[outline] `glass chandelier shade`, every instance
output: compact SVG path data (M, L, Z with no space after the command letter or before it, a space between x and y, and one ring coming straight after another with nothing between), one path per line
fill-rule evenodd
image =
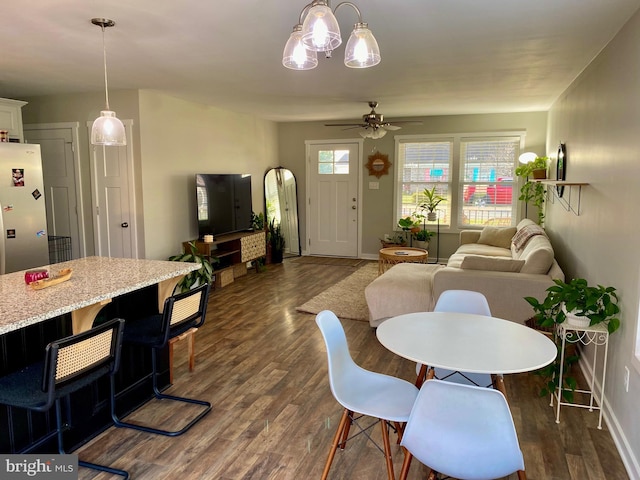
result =
M90 21L95 25L100 26L102 30L103 57L105 88L105 102L106 108L101 111L101 115L93 122L91 133L91 145L114 146L126 146L126 138L125 129L122 121L117 118L115 112L110 110L109 105L106 56L106 51L104 35L105 27L111 27L116 24L113 20L101 18L95 18Z
M366 23L357 23L354 28L346 45L344 62L347 67L354 68L366 68L374 66L381 62L381 58L378 43Z
M317 52L325 52L334 50L341 45L342 41L338 23L336 18L326 1L318 0L313 2L306 16L302 25L302 39L305 45L311 50Z
M118 146L122 146L126 145L126 139L125 128L121 120L117 119L115 112L108 110L102 110L100 116L93 122L91 133L91 145Z
M385 136L387 132L384 128L378 128L370 130L362 131L361 130L360 135L364 138L378 139Z
M302 40L302 25L298 24L294 28L285 46L284 50L282 63L287 68L297 70L309 70L314 68L318 65L317 52L308 49Z

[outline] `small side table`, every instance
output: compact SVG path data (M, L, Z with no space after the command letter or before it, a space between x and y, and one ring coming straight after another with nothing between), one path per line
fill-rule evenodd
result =
M606 326L601 324L593 326L581 327L570 324L566 321L561 324L556 325L556 336L562 340L561 348L560 369L560 380L563 376L565 348L567 342L571 343L575 343L579 342L585 346L591 344L595 346L595 350L591 367L591 378L586 380L589 382L589 390L582 390L576 389L575 392L583 394L589 394L589 400L588 404L571 403L562 401L562 380L560 381L558 389L551 394L551 402L550 404L553 408L554 396L557 402L556 423L559 423L560 409L561 405L586 408L590 411L600 409L598 428L601 430L603 397L604 396L609 334ZM596 364L600 347L604 346L604 355L600 389L600 397L597 402L597 405L594 404L594 391L596 376Z
M399 263L427 263L428 254L427 250L411 247L388 247L386 248L382 248L379 253L378 271L379 275L383 273L392 266Z

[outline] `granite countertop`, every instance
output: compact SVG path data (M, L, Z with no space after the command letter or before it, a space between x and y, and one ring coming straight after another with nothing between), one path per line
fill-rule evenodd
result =
M143 260L101 257L88 257L41 267L49 270L50 277L55 276L59 270L70 268L74 271L70 280L41 290L34 290L24 283L24 271L0 275L0 334L4 334L102 301L182 275L198 269L198 265L193 263L153 260Z

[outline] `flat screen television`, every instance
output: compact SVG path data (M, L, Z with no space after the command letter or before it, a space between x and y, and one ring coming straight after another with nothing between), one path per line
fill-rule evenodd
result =
M205 235L212 235L216 236L241 231L251 230L252 224L252 209L251 178L250 174L196 174L195 180L196 186L197 214L199 235L200 239Z

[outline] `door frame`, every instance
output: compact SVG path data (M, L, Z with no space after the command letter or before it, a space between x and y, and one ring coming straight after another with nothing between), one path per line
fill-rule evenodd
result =
M84 214L84 207L82 182L79 146L79 132L80 122L58 122L56 123L48 123L26 124L22 126L26 136L26 130L51 130L58 129L60 130L67 129L71 130L72 140L72 147L74 167L74 177L76 192L76 199L79 236L80 236L79 253L81 259L87 256L86 241L86 234Z
M360 138L347 138L345 139L307 140L305 140L305 179L306 191L305 195L306 199L305 204L305 238L303 251L300 253L303 255L308 254L308 249L310 238L311 223L310 200L310 162L311 164L310 150L311 146L331 145L340 144L357 144L358 148L357 163L357 202L358 220L356 245L357 251L357 258L361 258L362 252L362 225L363 217L362 206L363 188L362 171L364 167L363 157L364 143L364 139Z

